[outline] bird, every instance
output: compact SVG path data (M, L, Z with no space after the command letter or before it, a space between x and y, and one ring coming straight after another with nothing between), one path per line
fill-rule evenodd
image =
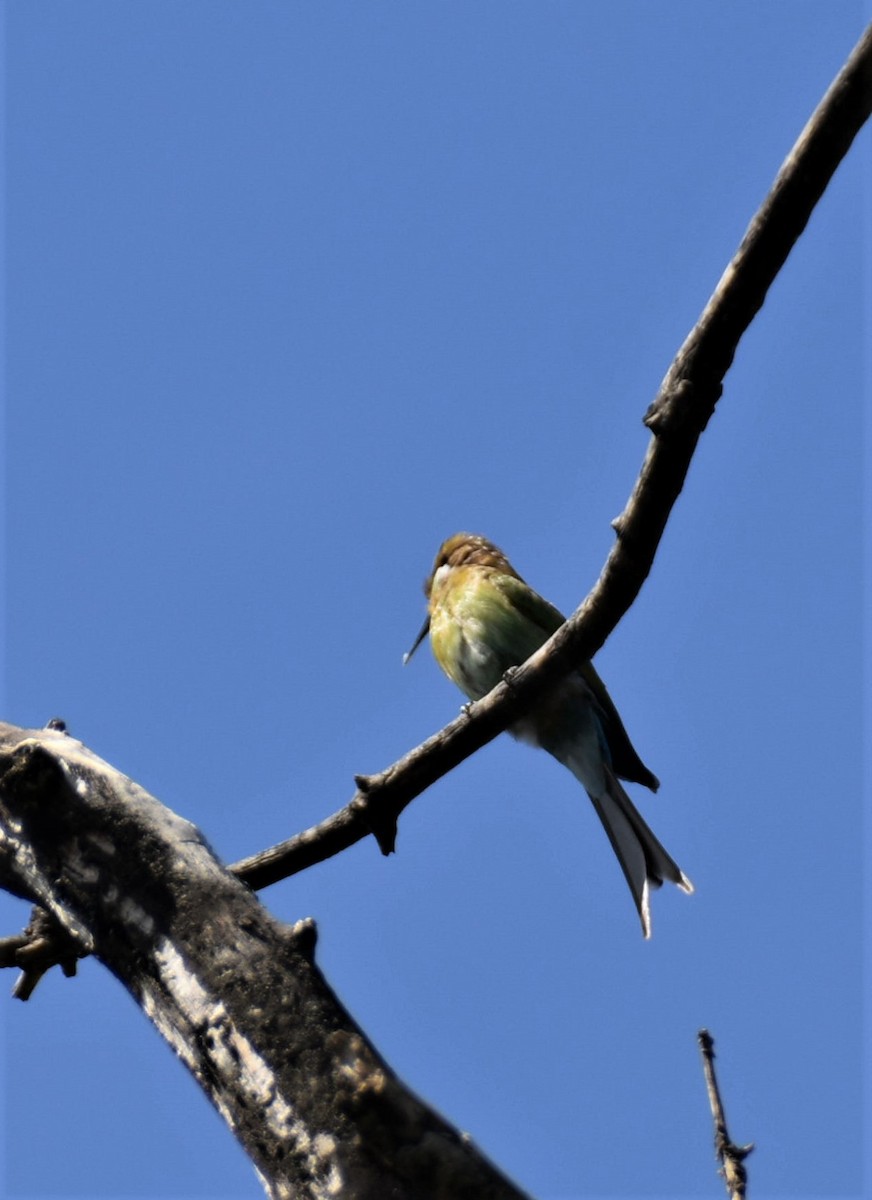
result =
M513 737L544 749L571 771L584 788L602 822L632 894L646 939L651 933L649 892L668 880L689 895L694 887L648 826L619 781L636 782L656 792L659 782L635 751L616 708L591 661L578 666L508 730ZM428 634L434 656L444 673L473 701L481 699L530 656L564 623L564 616L525 582L498 547L481 535L460 532L443 541L424 586L428 612L418 636L403 661L407 663Z

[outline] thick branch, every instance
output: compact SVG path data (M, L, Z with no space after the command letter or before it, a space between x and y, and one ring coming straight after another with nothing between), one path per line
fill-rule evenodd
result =
M271 1197L316 1200L345 1196L360 1200L523 1200L522 1194L463 1137L402 1085L340 1004L313 961L316 931L309 920L288 928L273 918L252 893L218 863L199 831L72 738L57 729L29 731L0 723L0 885L40 904L51 914L49 926L29 932L30 957L42 968L51 957L52 928L63 930L59 954L70 959L90 949L121 981L190 1070L243 1145ZM8 938L2 949L7 962L20 964L29 944Z
M699 320L681 347L644 420L653 433L639 477L624 511L613 524L618 537L594 588L566 624L512 677L446 727L377 776L357 779L359 791L346 807L317 826L230 868L253 888L264 887L327 858L374 832L384 853L393 849L397 817L412 799L511 724L555 680L598 651L634 601L650 571L666 522L680 493L699 438L712 415L740 339L763 304L768 291L834 173L872 109L872 30L870 26L800 135Z

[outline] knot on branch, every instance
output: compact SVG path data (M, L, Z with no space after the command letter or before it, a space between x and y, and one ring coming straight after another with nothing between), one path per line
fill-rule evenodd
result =
M359 793L352 802L352 806L375 838L382 854L387 856L394 852L397 834L397 813L378 802L378 792L384 779L383 775L372 776L360 774L353 777Z
M707 425L723 392L722 380L714 377L707 381L696 376L692 378L683 374L673 379L668 376L643 418L644 425L658 438L673 438L680 442L694 444Z
M318 934L316 922L310 917L299 920L287 930L287 938L290 950L294 953L300 954L310 962L314 962Z

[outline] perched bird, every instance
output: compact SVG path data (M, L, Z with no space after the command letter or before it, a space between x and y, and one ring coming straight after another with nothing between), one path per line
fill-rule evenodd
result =
M605 686L589 661L561 681L530 713L510 729L511 735L547 750L576 776L589 796L612 844L636 903L645 937L650 937L649 889L669 880L689 894L694 887L653 834L619 782L619 778L639 783L656 792L658 781L636 753ZM410 658L429 631L433 653L442 670L472 701L482 698L502 680L506 672L527 660L565 621L560 612L528 586L497 547L482 536L459 532L442 543L424 588L429 614L405 661Z

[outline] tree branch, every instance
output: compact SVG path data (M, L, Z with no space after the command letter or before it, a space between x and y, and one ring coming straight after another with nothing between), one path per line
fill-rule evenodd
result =
M714 411L740 339L763 304L768 291L843 157L872 110L872 29L870 25L804 128L698 321L678 353L644 419L652 435L639 476L624 511L613 523L617 538L596 585L575 613L534 656L482 700L467 707L461 716L378 775L357 778L358 792L347 806L319 824L282 843L234 864L230 869L253 888L265 887L330 857L372 833L385 855L393 851L397 818L409 802L521 716L548 686L599 650L634 601L650 571L666 522L680 493L699 438Z
M721 1172L730 1200L746 1200L747 1172L743 1162L753 1150L753 1144L738 1146L731 1141L728 1135L725 1115L714 1068L714 1041L708 1030L703 1029L698 1032L698 1042L702 1057L704 1074L715 1131L715 1153L721 1165Z
M314 962L315 926L310 920L285 927L218 862L199 831L78 742L57 729L23 730L0 722L0 885L45 907L55 928L62 928L60 961L89 950L117 977L183 1061L241 1143L274 1200L324 1200L339 1196L370 1200L524 1200L523 1194L462 1135L409 1091L392 1072L338 1000ZM47 966L53 952L44 927L28 937L33 969ZM7 938L4 961L18 965L27 947Z

